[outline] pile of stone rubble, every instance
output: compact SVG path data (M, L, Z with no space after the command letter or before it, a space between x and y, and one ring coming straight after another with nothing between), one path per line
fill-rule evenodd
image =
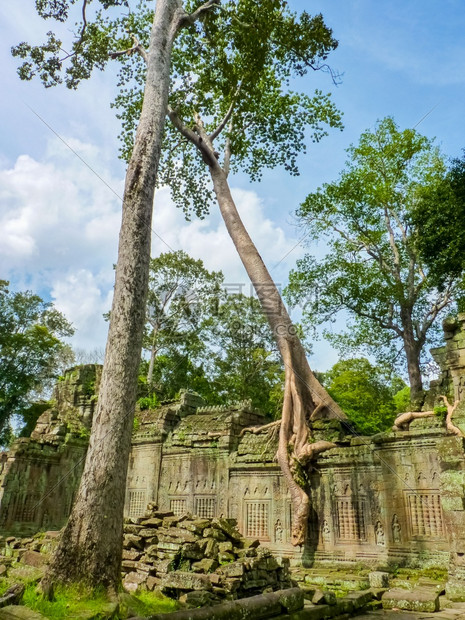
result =
M208 519L195 517L189 514L177 517L171 512L162 512L151 504L144 517L126 519L123 549L123 586L132 593L140 587L152 590L156 588L190 606L206 605L223 600L232 600L291 587L288 561L274 558L268 549L260 546L259 541L243 538L236 528L235 520L218 518Z
M50 531L40 533L30 537L20 537L10 536L6 537L0 536L0 576L4 576L10 569L10 567L15 566L19 560L23 564L40 568L44 566L48 560L50 554L56 546L60 532L56 531Z

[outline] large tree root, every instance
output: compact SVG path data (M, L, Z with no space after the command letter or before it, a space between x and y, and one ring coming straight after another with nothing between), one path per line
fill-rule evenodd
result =
M452 421L452 417L456 409L460 402L459 400L456 400L453 405L450 404L448 398L444 395L440 395L439 398L442 399L447 408L446 421L446 429L451 433L461 437L465 437L463 433Z
M269 432L270 430L274 431L278 427L281 425L281 420L276 420L276 421L269 423L265 425L257 426L251 426L243 428L240 433L240 438L247 432L255 434L259 434L266 431Z
M334 443L325 441L309 442L311 438L307 419L312 419L312 414L305 416L305 409L310 405L313 411L319 413L322 407L319 402L308 402L308 392L303 391L309 387L297 380L294 372L290 364L286 366L286 375L283 406L277 455L277 459L288 485L294 510L292 527L291 542L294 546L299 546L304 544L306 540L310 510L310 503L307 474L310 464L317 456L325 451L337 447Z
M397 417L392 428L395 431L408 430L411 422L415 419L429 417L436 415L435 411L427 411L425 412L406 412ZM452 422L452 417L456 409L460 402L459 400L455 401L453 405L450 404L448 399L445 395L441 395L437 398L442 399L447 408L446 421L446 428L448 432L461 437L465 437L464 433Z
M425 412L407 412L403 413L396 418L393 425L392 430L395 431L408 430L411 422L415 419L429 417L436 415L434 411L427 411Z

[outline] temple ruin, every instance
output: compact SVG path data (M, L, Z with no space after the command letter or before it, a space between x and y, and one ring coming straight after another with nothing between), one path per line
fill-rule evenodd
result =
M208 407L197 394L183 392L179 400L137 414L127 479L125 515L133 518L143 514L149 501L176 514L188 512L203 517L223 516L237 519L239 530L244 536L258 539L277 554L303 566L344 565L435 567L449 569L448 596L465 599L465 456L463 439L446 431L443 414L413 421L408 430L387 432L369 437L361 437L336 420L315 422L314 438L335 441L339 446L321 455L307 475L313 503L306 546L295 549L290 543L292 508L286 483L274 458L278 439L270 433L247 430L267 423L264 417L246 402L222 407ZM56 386L53 408L42 414L31 437L18 440L1 460L0 525L3 533L24 534L42 529L60 528L68 517L82 471L100 376L100 367L90 365L71 369ZM426 407L433 408L437 394L446 394L452 401L461 399L465 383L465 313L445 322L445 345L432 352L441 369L440 377L431 386ZM458 406L453 422L465 432L465 406Z

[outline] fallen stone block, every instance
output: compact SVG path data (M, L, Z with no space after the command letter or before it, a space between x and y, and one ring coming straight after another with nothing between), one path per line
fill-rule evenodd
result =
M126 575L123 580L123 586L125 590L131 593L135 592L140 586L146 582L148 575L135 572L131 572Z
M369 573L368 578L369 576L370 587L379 589L383 588L387 588L389 585L389 577L390 577L389 573L380 571L374 571Z
M180 571L173 571L162 576L161 578L160 587L162 591L177 590L211 590L212 586L211 582L207 576L202 574Z
M16 606L10 605L1 609L0 610L0 620L45 620L45 616L24 606Z
M192 591L184 594L179 597L179 601L184 604L191 608L202 607L212 603L215 598L214 594L212 592L202 591Z
M179 523L179 527L190 531L196 533L194 534L202 535L204 530L210 525L210 521L206 519L200 519L200 518L192 521L188 520Z
M244 564L240 562L232 562L232 563L222 566L216 570L223 575L228 578L237 577L241 577L244 573Z
M147 579L145 585L147 589L147 590L152 591L160 584L161 580L159 577L155 577L151 575L147 577Z
M219 542L223 542L227 540L227 536L226 535L221 529L213 527L209 527L204 530L203 535L206 538L212 538Z
M182 550L181 552L183 557L194 560L203 560L203 553L199 546L197 542L193 542L191 543L186 543L182 546Z
M228 519L219 518L217 519L213 519L212 522L213 527L217 527L223 531L230 539L236 542L240 542L242 540L242 536L236 528L231 523Z
M0 599L0 608L13 605L17 605L21 602L25 589L25 585L21 583L22 584L16 584L7 589Z
M214 571L218 567L218 563L216 560L208 558L204 558L197 562L193 563L192 568L193 572L204 573L210 573Z
M293 589L284 590L279 593L279 597L278 599L282 607L284 612L290 613L302 609L304 605L304 593L301 589L297 588L291 588Z
M439 611L439 594L433 590L417 589L412 590L394 589L389 590L382 595L382 604L384 609L391 609L396 608L407 611L426 612L434 612Z
M349 592L345 598L352 601L354 606L354 609L357 610L361 609L369 604L374 599L373 593L371 590L357 592Z
M122 558L124 560L131 561L135 561L139 560L142 554L143 553L139 550L131 549L123 549Z
M143 550L144 542L142 538L136 535L132 534L125 534L123 542L123 546L126 548L135 548L139 550Z
M316 590L312 598L312 603L316 605L336 605L336 596L334 592L325 590Z

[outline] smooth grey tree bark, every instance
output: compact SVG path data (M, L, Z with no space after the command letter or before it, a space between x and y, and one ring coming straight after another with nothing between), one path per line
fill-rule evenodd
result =
M97 407L84 469L76 500L69 519L42 585L45 591L55 582L83 582L93 587L100 586L116 591L120 582L120 568L122 551L123 513L126 479L135 404L138 372L141 353L149 268L153 201L168 100L170 67L172 46L177 32L214 3L208 2L190 16L184 12L181 0L157 0L151 34L149 51L138 49L148 63L143 105L132 154L126 176L114 293L107 344Z

